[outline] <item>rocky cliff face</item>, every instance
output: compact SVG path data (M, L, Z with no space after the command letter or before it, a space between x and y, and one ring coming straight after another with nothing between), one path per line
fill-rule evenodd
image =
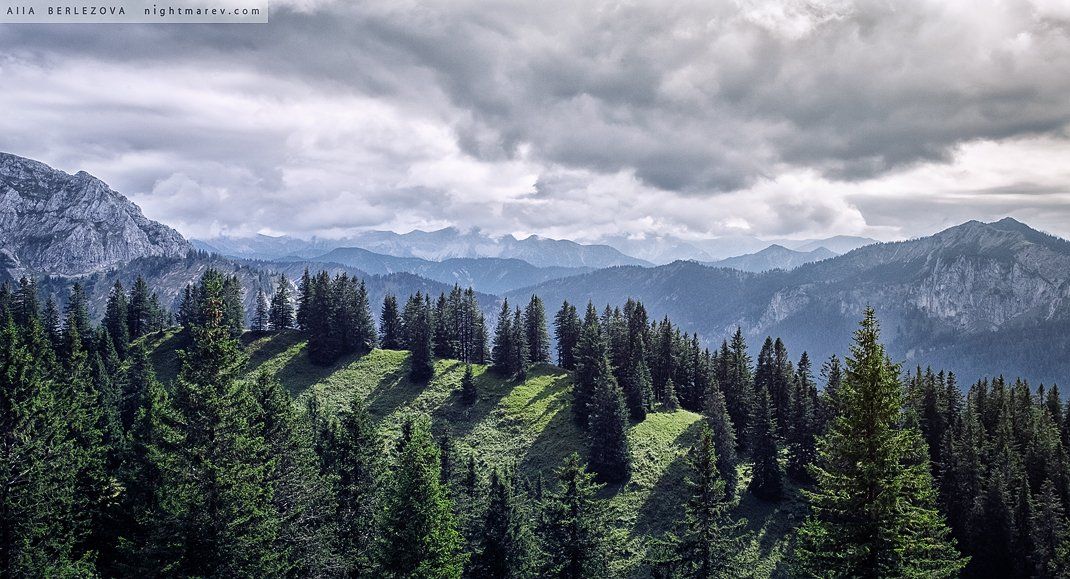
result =
M189 251L190 245L177 231L146 218L137 206L96 178L83 171L70 175L39 162L0 152L0 263L13 273L28 273L68 276L75 276L109 269L137 258L150 256L181 257Z

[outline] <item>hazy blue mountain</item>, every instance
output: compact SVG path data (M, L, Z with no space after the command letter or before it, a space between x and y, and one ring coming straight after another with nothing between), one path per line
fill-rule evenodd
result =
M337 263L358 268L372 274L387 274L399 272L411 273L447 284L458 284L464 287L472 287L476 290L496 294L558 278L589 272L592 268L536 267L523 260L507 258L452 258L441 261L431 261L418 258L389 256L358 248L337 248L323 255L312 258L311 261Z
M777 269L790 270L805 264L833 257L838 255L824 247L820 247L810 251L799 251L788 249L780 245L774 244L758 252L734 257L704 264L713 267L724 267L753 272L763 272Z
M579 267L598 268L619 265L651 265L646 261L628 256L607 245L586 245L566 240L555 240L532 235L521 240L509 235L496 238L477 230L463 231L452 227L428 232L416 230L404 234L386 231L369 231L338 239L314 238L307 240L284 236L274 237L260 235L246 238L224 237L198 241L200 248L230 256L259 259L275 259L286 256L311 257L342 247L356 247L376 253L397 257L413 257L431 261L441 261L454 258L475 258L490 257L523 260L537 267Z
M1070 350L1070 242L1041 233L1011 218L993 223L969 222L929 237L900 242L871 244L834 258L800 266L794 270L750 273L681 261L654 268L621 267L555 280L507 294L521 296L536 291L552 309L564 299L578 302L621 303L629 297L641 299L654 316L669 315L689 331L699 332L708 344L717 344L740 324L753 343L767 335L782 335L796 356L804 349L819 358L845 351L863 307L873 304L881 318L893 357L907 364L934 364L958 371L965 379L1002 372L1049 383L1070 378L1070 358L1062 354Z
M184 256L191 246L177 231L145 217L137 206L103 182L83 171L71 175L39 162L0 152L0 265L15 275L25 273L70 276L105 270L140 257L151 256Z
M816 250L820 248L825 248L837 254L843 254L858 248L877 243L879 242L873 238L854 236L839 235L827 238L793 241L784 240L777 243L796 251L807 252Z

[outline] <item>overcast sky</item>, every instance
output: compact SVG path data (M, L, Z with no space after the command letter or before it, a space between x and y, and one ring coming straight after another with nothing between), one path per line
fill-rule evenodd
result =
M288 7L274 2L268 25L0 25L0 150L37 159L69 172L86 169L141 205L146 213L194 237L266 233L337 235L351 229L428 229L448 226L593 241L612 235L674 235L687 238L742 234L793 238L855 233L890 239L926 234L968 219L990 220L1010 215L1058 235L1070 236L1070 5L1066 0L796 1L739 0L687 2L390 0L383 2L302 2Z

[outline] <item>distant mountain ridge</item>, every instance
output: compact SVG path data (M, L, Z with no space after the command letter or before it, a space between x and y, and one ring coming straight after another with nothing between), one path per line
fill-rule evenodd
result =
M715 345L738 325L755 341L767 335L780 335L797 354L806 349L817 359L846 349L860 312L869 304L876 308L884 326L891 354L906 364L931 364L959 372L966 379L1001 373L1024 376L1037 381L1067 383L1070 378L1070 358L1055 353L1070 351L1070 242L1039 232L1009 218L991 223L972 221L930 236L907 241L869 245L839 256L785 271L750 273L681 261L654 268L621 267L555 280L506 294L510 297L538 293L551 308L565 299L576 302L621 303L630 296L642 300L653 316L667 315Z
M713 267L724 267L752 272L763 272L777 269L790 270L805 264L831 258L839 255L822 246L809 251L796 251L774 244L758 252L734 257L714 262L708 262L704 264Z
M146 218L136 205L98 179L83 171L70 175L40 162L0 152L0 263L12 276L25 272L50 275L75 276L105 270L140 257L153 256L182 257L191 249L190 244L174 229Z
M342 239L330 240L319 238L304 240L287 236L273 237L260 235L248 238L223 237L195 242L199 248L234 257L262 259L274 259L292 255L306 258L324 254L337 248L354 247L389 256L437 261L456 258L490 258L521 259L536 267L600 268L621 265L652 265L648 262L629 256L607 245L586 245L567 240L555 240L533 235L523 239L518 239L509 234L496 239L477 230L465 231L450 227L430 232L417 230L402 234L388 231L376 231L362 232Z
M593 268L536 267L523 260L512 258L452 258L441 261L432 261L411 257L397 257L376 253L360 248L337 248L323 255L310 258L312 262L337 263L358 268L371 274L385 274L404 272L415 274L446 284L456 284L492 294L497 294L550 280L590 272Z

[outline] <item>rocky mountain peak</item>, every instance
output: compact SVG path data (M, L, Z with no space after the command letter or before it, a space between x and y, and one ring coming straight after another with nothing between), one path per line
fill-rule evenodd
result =
M73 276L106 270L140 257L155 256L182 257L189 251L190 245L177 231L145 217L136 205L101 181L83 170L71 175L40 162L6 153L0 153L0 254L5 256L2 265L13 274L24 271L39 274Z

